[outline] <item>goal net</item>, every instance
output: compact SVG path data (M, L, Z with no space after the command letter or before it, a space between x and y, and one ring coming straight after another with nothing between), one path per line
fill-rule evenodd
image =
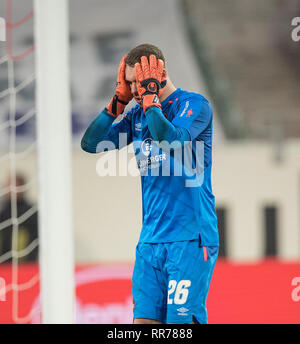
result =
M35 127L36 112L33 92L35 83L33 57L34 46L30 44L25 49L21 46L16 47L15 41L20 31L25 29L29 36L33 37L33 9L28 6L28 12L18 19L14 11L13 0L1 2L1 24L0 86L0 110L1 117L0 128L1 146L0 169L1 173L0 210L0 262L1 266L5 265L6 274L3 278L2 299L3 304L9 302L10 306L11 320L16 323L28 323L38 308L33 309L27 314L21 314L19 305L27 290L39 286L39 271L29 275L25 278L19 276L19 265L28 262L33 262L37 260L38 254L37 205L27 199L27 192L33 192L37 184L37 171L36 166L32 166L30 170L26 170L26 160L31 160L36 150ZM26 70L27 75L22 72Z
M68 85L67 0L27 0L22 2L14 0L1 0L0 5L0 153L0 269L0 307L10 314L11 321L15 323L29 323L40 316L43 323L67 323L73 321L73 269L71 215L71 154L70 143L71 139ZM33 307L23 307L26 303L26 295L33 289L40 289L40 302ZM55 132L59 126L62 132Z

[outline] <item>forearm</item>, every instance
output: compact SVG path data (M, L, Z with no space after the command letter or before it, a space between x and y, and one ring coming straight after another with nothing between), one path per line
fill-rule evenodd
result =
M110 116L105 108L91 123L87 129L81 141L81 148L85 151L91 153L97 153L97 146L103 139L106 136L110 129L112 124L116 117Z
M182 128L176 127L169 121L165 117L162 112L160 108L156 107L151 107L145 113L148 126L150 132L154 140L160 143L163 141L167 141L169 144L175 142L179 142L179 145L183 146L187 141L190 141L190 137L189 133L186 129Z

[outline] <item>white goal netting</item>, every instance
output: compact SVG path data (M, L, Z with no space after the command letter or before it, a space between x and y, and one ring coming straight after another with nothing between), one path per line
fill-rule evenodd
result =
M0 194L0 266L1 288L0 307L5 311L1 314L14 323L26 323L31 322L32 317L39 311L39 307L33 308L26 304L27 295L34 289L39 289L38 248L39 242L36 198L37 190L36 145L35 120L36 115L35 98L34 50L33 37L33 1L22 1L22 5L12 0L1 0L0 5L0 142L0 181L1 185ZM8 320L2 320L0 314L0 323ZM24 269L20 272L21 264Z

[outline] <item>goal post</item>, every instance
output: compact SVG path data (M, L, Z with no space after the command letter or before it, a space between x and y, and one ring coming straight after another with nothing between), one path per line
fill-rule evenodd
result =
M41 289L42 323L71 323L75 322L74 301L75 297L74 274L72 211L72 149L72 145L69 68L68 0L34 0L34 28L35 44L37 127L37 140L39 191L40 281Z

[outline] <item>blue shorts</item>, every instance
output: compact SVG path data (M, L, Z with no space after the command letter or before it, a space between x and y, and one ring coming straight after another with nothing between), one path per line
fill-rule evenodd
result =
M136 248L136 259L133 273L132 284L132 290L134 306L134 318L138 318L153 319L165 323L190 323L194 322L207 323L207 319L206 300L213 271L218 254L218 247L209 247L199 246L198 240L164 243L139 243Z

